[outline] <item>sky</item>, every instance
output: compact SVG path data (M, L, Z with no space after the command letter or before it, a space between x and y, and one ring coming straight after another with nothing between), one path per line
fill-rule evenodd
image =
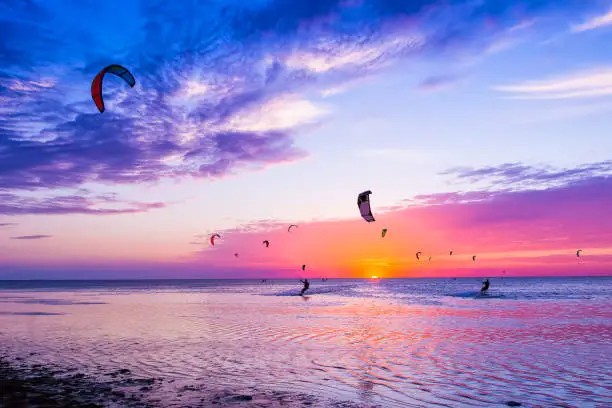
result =
M0 10L0 279L256 278L510 276L612 275L612 15L612 1L596 0L341 0L80 1L4 0ZM121 78L107 73L102 86L106 110L101 114L91 98L91 81L109 64L120 64L132 72L137 84L131 89ZM357 194L369 190L375 222L366 222L359 214ZM208 241L213 232L221 236L213 247Z

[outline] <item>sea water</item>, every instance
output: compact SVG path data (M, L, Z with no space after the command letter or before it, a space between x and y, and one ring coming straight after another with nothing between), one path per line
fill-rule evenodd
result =
M191 402L193 395L178 391L186 386L205 384L207 389L244 389L255 387L354 402L363 406L404 407L435 406L467 407L503 405L512 400L525 406L612 407L612 278L503 278L492 279L488 297L479 295L480 278L441 279L313 280L305 297L298 296L302 285L296 280L249 281L240 280L72 281L0 281L0 351L30 362L76 368L97 377L119 368L129 369L135 376L165 379L164 385L156 388L151 393L160 406L180 406Z

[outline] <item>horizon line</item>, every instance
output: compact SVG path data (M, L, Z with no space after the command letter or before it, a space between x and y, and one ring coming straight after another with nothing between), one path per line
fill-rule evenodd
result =
M221 281L235 281L239 280L248 281L256 281L264 279L269 280L289 280L300 279L300 277L290 278L268 278L262 277L260 278L149 278L111 279L0 279L0 282L75 282L73 281L86 282L131 281L204 281L208 280ZM364 277L356 278L324 278L328 280L387 280L410 279L478 279L486 277L487 276L463 276L459 277L455 276L419 277L401 277L383 278L385 277L371 278ZM540 278L612 278L612 274L608 275L568 275L558 276L542 275L518 276L506 275L502 276L488 275L494 278L519 278L523 279ZM322 278L309 278L312 280L317 280Z

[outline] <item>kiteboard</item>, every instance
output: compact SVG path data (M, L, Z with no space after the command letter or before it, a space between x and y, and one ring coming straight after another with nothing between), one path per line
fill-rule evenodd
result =
M465 292L448 295L450 296L462 298L485 299L489 298L491 299L500 298L504 298L506 297L502 294L482 294L479 292L471 291L473 292Z
M493 299L504 298L505 296L501 294L481 294L479 293L474 296L474 299Z

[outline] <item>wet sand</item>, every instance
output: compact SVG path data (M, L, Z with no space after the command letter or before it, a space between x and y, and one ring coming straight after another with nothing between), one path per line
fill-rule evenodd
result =
M66 377L55 377L63 372L56 372L40 367L32 367L24 364L18 365L10 362L1 356L0 361L0 407L86 407L90 408L103 407L100 400L106 399L110 400L112 396L112 388L102 387L92 387L92 383L88 381L82 375L76 374Z
M84 408L123 407L133 408L164 407L166 403L148 396L148 392L165 380L152 378L137 378L127 369L120 369L108 373L104 379L96 378L80 373L75 369L56 369L35 364L31 365L21 358L13 359L3 354L0 358L0 408L57 408L61 407ZM242 390L212 390L202 384L185 386L179 389L176 397L180 399L183 407L268 407L272 408L289 407L324 407L341 408L380 407L380 405L360 405L347 401L336 401L318 398L307 394L257 390L255 386Z

